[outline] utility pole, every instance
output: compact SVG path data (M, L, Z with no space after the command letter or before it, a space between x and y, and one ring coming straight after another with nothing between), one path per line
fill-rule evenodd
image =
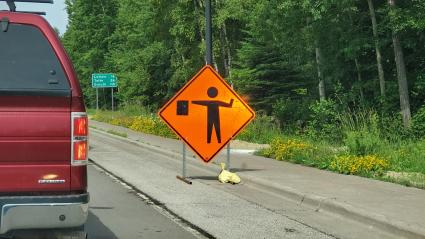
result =
M211 0L206 0L205 12L206 22L206 64L211 66L213 65L213 61L212 42L212 13Z

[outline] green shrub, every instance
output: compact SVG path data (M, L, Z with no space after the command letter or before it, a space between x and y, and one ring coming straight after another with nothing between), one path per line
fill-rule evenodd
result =
M128 127L133 130L150 134L153 134L154 132L155 126L156 126L154 121L152 118L145 116L137 116L132 118L132 124Z
M291 140L293 139L284 140L283 138L277 137L272 140L270 144L270 148L265 149L263 155L264 153L264 156L275 158L277 160L282 160L291 161L295 155L305 152L307 150L311 150L312 146L307 143L303 142L299 140Z
M419 138L423 138L425 135L425 106L422 106L414 116L413 116L411 124L411 128L414 135Z
M413 133L412 129L408 128L405 128L402 123L402 117L400 113L393 115L380 116L379 128L380 130L380 135L390 142L393 143L397 143L408 140L414 136Z
M336 107L336 103L332 100L324 100L320 101L317 101L309 107L311 111L310 119L307 125L307 133L310 137L320 139L328 139L334 141L340 139L341 134L338 121L338 116Z
M121 126L129 128L133 123L133 118L124 116L117 116L110 119L105 121L105 122L109 123L113 125Z
M153 119L155 123L155 125L154 134L160 136L177 139L178 138L176 134L166 125L163 121L156 117L156 118Z
M305 100L278 99L272 106L272 116L278 119L280 127L286 132L292 133L296 133L300 131L304 131L305 124L308 120L310 114L310 110L308 106L309 101Z

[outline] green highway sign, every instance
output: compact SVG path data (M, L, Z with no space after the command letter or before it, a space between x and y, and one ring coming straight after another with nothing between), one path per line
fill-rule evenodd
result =
M113 74L109 73L104 74L96 73L94 74L92 74L92 87L95 88L112 88L117 87L118 81L117 77Z

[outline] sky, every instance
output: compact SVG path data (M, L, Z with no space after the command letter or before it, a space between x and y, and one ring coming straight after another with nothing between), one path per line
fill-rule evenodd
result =
M65 8L65 0L54 0L54 4L29 3L16 3L17 11L21 10L22 11L42 11L46 12L46 16L44 16L49 22L53 26L59 29L60 34L62 35L65 33L68 21L68 17ZM8 10L7 3L0 1L0 10Z

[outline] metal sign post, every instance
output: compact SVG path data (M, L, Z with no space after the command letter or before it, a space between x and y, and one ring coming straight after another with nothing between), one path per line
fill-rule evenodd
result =
M230 140L227 146L227 153L226 162L227 170L230 171L230 149L231 151ZM231 84L231 88L234 89L234 86L232 82Z
M112 111L114 111L114 88L111 88L111 95L112 107Z
M114 88L118 87L118 79L116 75L109 73L95 73L93 74L92 75L92 87L97 89L96 90L96 109L99 110L99 94L98 89L101 88L111 88L111 96L112 106L111 108L113 112L114 110Z
M230 141L227 146L227 155L226 160L227 170L231 171L230 170L230 148L231 150L230 145Z
M186 171L187 171L186 164L186 146L184 142L182 142L182 172L182 176L176 176L176 178L186 183L191 185L193 183L187 179L186 176L187 176Z
M96 88L96 110L99 110L99 97L98 88Z
M183 150L182 148L183 154L183 163L182 174L183 178L186 178L186 147L184 143L183 144Z

